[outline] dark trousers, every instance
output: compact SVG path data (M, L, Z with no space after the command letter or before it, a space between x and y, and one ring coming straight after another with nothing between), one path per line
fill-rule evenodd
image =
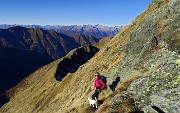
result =
M95 96L97 100L98 98L99 93L100 95L100 90L96 89L93 95L92 94L92 99L95 99Z

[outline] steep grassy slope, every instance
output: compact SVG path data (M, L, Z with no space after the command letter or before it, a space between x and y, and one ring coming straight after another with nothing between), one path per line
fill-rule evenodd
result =
M45 53L41 53L16 49L0 47L0 70L0 86L3 87L4 87L4 84L6 88L16 84L21 80L27 75L33 72L42 66L47 64L53 61L53 59ZM0 90L0 93L2 93L2 90Z
M28 75L36 70L42 66L43 66L53 61L53 60L49 55L45 53L41 53L25 50L21 50L17 49L0 47L0 98L0 107L3 102L1 100L2 100L1 95L3 93L10 88L16 85L23 79Z
M106 37L104 38L103 38L97 43L93 45L99 48L101 48L105 47L107 51L109 48L105 45L110 42L110 40L114 37Z
M70 36L73 37L77 43L81 44L82 46L86 45L98 43L97 42L100 40L90 35L74 34L72 35Z
M173 85L173 88L179 86L179 51L179 34L178 32L180 27L179 23L180 17L180 0L154 0L147 10L136 18L133 22L118 33L106 46L108 48L103 48L91 59L87 63L83 65L74 73L70 73L60 82L56 81L54 77L60 59L46 66L45 66L33 73L20 84L16 88L14 94L9 103L0 108L0 112L14 113L15 112L40 112L47 113L51 112L56 113L64 113L68 112L79 113L88 113L95 112L99 113L122 112L126 113L137 111L136 107L132 101L125 101L120 107L119 102L116 108L112 106L112 98L116 95L126 90L131 83L132 82L137 79L145 78L153 73L158 72L157 69L166 63L168 59L170 65L172 61L176 61L171 64L176 63L177 67L175 68L164 68L168 73L175 72L177 73L173 74L177 80L178 85ZM107 77L107 85L114 85L115 92L109 88L103 91L99 99L104 101L103 102L96 111L90 108L87 99L93 92L92 85L94 77L93 75L95 71L99 71ZM163 79L163 77L167 75L164 73L152 74L156 76L160 74L163 76L157 79ZM143 93L145 97L149 97L149 93ZM144 110L140 103L137 107ZM117 77L120 77L120 82L116 82ZM156 87L161 91L161 84ZM174 83L167 80L165 83ZM174 99L174 101L179 102L178 98ZM178 112L176 105L174 109ZM153 77L152 81L157 81ZM144 99L145 102L148 99ZM180 96L178 95L174 97Z

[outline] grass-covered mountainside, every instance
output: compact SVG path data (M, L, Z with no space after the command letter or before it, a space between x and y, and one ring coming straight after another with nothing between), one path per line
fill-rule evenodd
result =
M77 43L81 45L82 46L83 46L87 45L92 44L90 45L95 44L100 40L90 35L74 34L72 34L71 37L73 37Z
M9 91L12 94L9 102L0 108L0 112L7 113L47 113L51 112L56 113L110 113L114 112L118 113L130 113L140 111L147 113L156 113L160 112L171 113L176 113L180 112L180 92L180 39L179 33L180 27L180 0L153 0L146 10L127 26L120 31L114 38L110 39L104 46L100 48L100 51L83 65L79 67L77 71L72 73L70 72L65 76L61 82L57 81L54 76L57 70L60 59L55 61L50 64L39 69L33 73L13 89L13 92ZM99 95L100 104L96 110L90 108L87 98L94 92L92 86L94 78L94 73L98 71L107 77L107 82L108 88Z
M94 37L90 36L80 35L78 36L81 36L85 39L79 39L74 35L76 37L72 37L62 34L60 34L52 30L45 30L38 28L28 28L17 26L16 27L12 27L7 29L0 29L0 46L12 48L16 48L26 50L28 50L40 52L44 52L48 53L51 57L55 59L60 58L67 54L69 51L82 45L89 44L94 44L98 42L99 40Z
M3 93L8 90L10 88L16 85L29 74L35 71L42 66L46 65L53 61L53 60L49 55L45 53L41 53L25 50L16 49L10 48L0 47L0 107L3 103L3 101L5 96ZM2 94L4 95L3 97Z

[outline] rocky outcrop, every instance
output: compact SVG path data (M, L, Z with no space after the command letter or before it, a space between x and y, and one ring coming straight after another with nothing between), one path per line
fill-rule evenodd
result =
M121 92L121 94L118 94L113 97L112 102L112 108L118 110L119 112L126 113L132 113L138 111L138 110L135 105L132 95L132 94L129 93L125 91Z
M116 72L123 76L130 76L134 73L142 77L139 79L134 81L127 89L126 93L134 96L128 97L135 101L134 107L136 107L140 110L142 110L146 113L156 113L160 112L171 113L175 113L180 112L179 105L180 98L179 91L180 91L179 87L180 81L179 83L180 72L179 63L180 57L179 53L180 49L178 48L180 39L178 33L180 26L179 22L180 16L180 12L179 8L180 0L154 0L146 11L151 11L151 14L148 12L142 14L133 21L130 27L136 26L139 21L138 28L132 32L130 36L129 41L122 51L126 52L126 56L124 56L124 61L120 65L120 71ZM146 18L142 19L145 14ZM113 101L115 102L115 96Z
M166 59L153 59L155 60L151 65L151 69L149 70L152 70L151 74L147 75L144 77L133 82L129 87L127 91L128 92L132 94L133 94L136 105L138 108L143 110L146 112L148 112L150 107L151 109L155 106L161 110L166 113L175 113L180 112L180 102L179 104L180 98L180 90L179 86L180 82L179 77L180 79L180 56L175 55L175 53L167 52L164 57L166 57Z
M143 77L131 83L126 92L127 95L128 93L128 96L126 100L130 98L134 101L134 107L136 107L140 110L142 110L146 113L153 111L155 112L153 113L159 113L158 109L159 110L166 113L175 113L180 112L180 103L179 105L180 97L180 93L179 95L180 90L179 86L180 82L179 80L180 76L180 67L179 69L180 63L180 56L175 53L169 52L165 50L164 50L162 56L151 61L151 65L148 70L152 71L147 75L141 76ZM116 99L115 95L113 102L117 104L117 101L123 101L123 99ZM123 103L120 103L119 106L123 105ZM150 62L147 62L148 65ZM123 93L119 94L122 95Z

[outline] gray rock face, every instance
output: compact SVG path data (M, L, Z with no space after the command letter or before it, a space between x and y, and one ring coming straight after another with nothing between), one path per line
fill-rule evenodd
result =
M162 64L154 65L154 70L151 74L144 77L133 82L129 87L127 91L128 92L131 94L133 94L133 97L135 101L136 106L140 109L146 109L147 111L147 106L155 106L167 113L176 113L180 112L180 87L180 79L179 81L180 75L180 63L179 65L180 57L178 56L174 56L178 58L175 60L167 59L170 61L166 61L168 62Z
M174 52L171 52L167 50L164 50L160 51L161 55L160 56L162 57L158 57L147 62L146 64L149 68L150 73L148 75L144 75L139 79L131 83L127 90L117 95L113 98L113 102L112 105L116 105L120 107L130 99L135 102L134 107L144 111L146 113L158 113L158 110L162 111L166 113L179 113L180 111L180 60L180 56ZM122 97L126 97L127 98L122 98ZM155 54L151 55L154 56Z
M150 6L149 5L151 11L148 10L143 19L137 17L130 25L130 27L137 26L135 25L139 22L138 26L132 33L129 38L129 41L122 51L126 53L126 56L124 56L124 61L120 63L119 70L115 73L118 73L123 78L127 77L131 77L131 75L138 76L142 77L138 79L131 83L126 92L126 94L133 95L128 98L132 98L135 102L135 106L140 110L142 110L146 113L156 113L160 112L171 113L179 113L180 111L180 54L180 32L179 34L180 26L180 0L154 0ZM122 96L122 93L118 94Z
M167 1L161 0L156 0L151 4L158 4L155 2L158 2L159 6L154 7L158 9L152 14L148 15L147 16L142 22L141 22L139 27L142 28L133 31L130 38L130 44L129 42L125 49L125 50L128 55L137 55L141 57L143 59L149 59L149 54L150 54L154 51L152 51L156 46L156 44L163 47L167 48L172 51L176 51L178 52L180 51L179 47L180 43L179 37L180 19L180 7L179 9L180 2L179 0L175 0L169 1L170 2L165 5L161 6L161 4L165 4L163 3ZM135 25L136 22L139 21L138 18L132 22L132 26ZM157 39L157 43L155 42ZM156 39L154 38L155 36L156 38Z
M124 57L123 62L120 63L119 71L116 73L118 73L123 76L132 72L137 71L144 69L148 71L150 69L151 65L154 61L154 59L159 59L163 56L163 52L159 53L161 52L158 51L162 49L175 52L179 54L180 54L180 36L179 32L180 26L180 1L178 0L154 0L150 6L149 5L150 10L147 10L145 14L141 14L146 17L143 18L140 14L129 26L129 29L133 29L130 36L129 37L129 42L124 47L119 49L120 53L125 52L126 54ZM115 35L115 38L119 38L124 36L124 34L123 33ZM166 61L167 57L165 56L164 55L164 60L158 62L161 62ZM135 29L134 26L139 26Z
M136 106L135 108L134 101L132 96L133 95L125 91L124 91L122 92L120 93L122 94L118 94L113 97L112 102L112 108L122 112L124 113L135 112L136 110Z

